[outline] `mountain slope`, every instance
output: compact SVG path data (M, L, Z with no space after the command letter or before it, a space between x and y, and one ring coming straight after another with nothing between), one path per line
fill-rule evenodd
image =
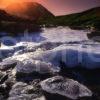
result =
M52 26L50 25L55 26L70 26L74 28L77 27L77 28L82 27L82 28L85 27L85 28L87 27L91 28L89 27L94 27L98 29L100 29L100 7L95 8L79 13L67 15L62 16L58 16L54 17L50 12L39 4L37 3L33 3L29 2L31 3L24 2L23 4L24 6L23 8L21 4L21 7L18 6L17 5L15 6L14 5L10 8L9 6L8 9L9 14L2 10L0 10L0 20L6 20L15 21L19 20L24 21L22 20L27 20L27 22L34 23L36 23L32 20L34 20L38 23L35 24L41 25ZM18 8L18 9L15 7L17 6ZM13 10L11 9L14 8Z
M30 21L28 19L24 19L17 16L8 14L5 10L1 10L0 8L0 21L4 21L7 22L5 21L9 22L7 21L12 22L23 22L28 21L26 22Z
M5 35L12 35L13 36L19 33L23 33L26 29L30 31L28 32L39 31L40 30L38 26L36 25L36 21L29 19L20 17L13 15L8 14L6 11L2 10L0 10L0 33L1 31L0 36L4 35L3 34L2 32L8 33Z
M52 17L54 15L50 12L44 7L40 4L33 2L24 2L22 3L14 3L9 5L6 9L6 10L9 14L18 16L18 17L30 19L35 20L44 19L48 17Z
M96 7L98 8L94 8L80 13L73 14L61 16L58 16L54 18L46 20L45 23L45 24L49 25L48 24L58 25L62 25L62 26L66 25L71 26L80 26L84 27L85 26L89 26L100 27L100 7Z
M14 20L14 17L6 13L6 11L2 10L0 10L0 20L2 20L9 21Z

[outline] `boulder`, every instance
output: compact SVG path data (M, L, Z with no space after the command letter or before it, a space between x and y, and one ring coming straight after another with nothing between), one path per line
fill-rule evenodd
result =
M44 61L30 59L26 59L26 60L21 61L17 63L16 68L16 72L19 73L23 73L30 74L34 72L36 72L40 74L45 74L50 73L48 74L53 73L55 73L60 71L60 68L54 66L50 63L42 62Z
M22 61L21 62L26 59L32 59L34 54L33 52L31 53L26 53L18 55L14 55L3 60L2 62L17 61L18 63L18 61Z
M85 86L79 83L78 82L71 79L65 78L61 76L56 76L45 80L40 83L41 86L43 90L44 91L51 94L56 94L67 98L75 100L73 99L77 99L81 97L91 97L92 95L91 89L90 91L86 86Z
M0 70L7 70L11 68L14 68L16 66L17 62L17 60L11 60L7 59L9 60L4 60L4 61L0 63Z
M33 85L28 85L28 84L21 82L19 82L14 85L13 86L9 94L9 96L8 100L34 100L34 98L36 98L40 96L40 94L35 92L34 89L36 87L31 86Z

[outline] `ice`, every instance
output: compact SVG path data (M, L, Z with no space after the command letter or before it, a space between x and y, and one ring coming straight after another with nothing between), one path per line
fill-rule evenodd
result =
M39 61L49 62L55 65L60 66L60 62L63 62L66 66L67 67L73 68L74 67L79 67L92 69L95 68L100 68L100 43L92 41L87 38L87 32L83 30L73 30L67 27L57 27L55 28L43 28L41 33L37 34L24 35L24 37L18 37L20 38L20 42L16 43L16 45L12 46L8 46L2 45L0 49L0 52L3 52L3 50L9 51L10 50L14 50L13 55L10 55L12 58L13 59L21 60L26 59L41 60ZM20 50L20 54L19 52ZM26 36L28 37L25 37Z

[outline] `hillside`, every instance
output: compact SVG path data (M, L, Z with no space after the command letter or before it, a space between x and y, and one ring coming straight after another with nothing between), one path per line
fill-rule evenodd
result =
M17 17L25 18L29 19L34 20L44 19L50 17L51 17L55 16L44 7L40 4L39 3L31 2L25 2L21 3L15 3L11 4L8 6L7 7L5 10L8 11L6 12L12 15L19 16Z
M36 23L36 21L31 19L30 19L19 17L15 15L8 14L5 10L0 10L0 32L2 32L6 32L13 35L20 32L20 33L25 31L27 29L30 31L35 31L40 30L37 28L39 27L35 25ZM0 37L2 34L0 33ZM13 33L15 34L12 34Z
M0 10L0 31L12 33L23 33L26 29L30 32L36 31L40 31L40 26L39 28L40 23L38 26L37 22L41 19L41 20L45 20L51 18L55 17L54 16L54 15L41 5L37 3L31 2L25 2L23 3L17 3L11 4L4 10Z
M90 27L93 26L99 28L100 28L100 7L95 8L91 9L90 10L79 13L67 15L62 16L58 16L54 18L46 20L47 21L41 22L44 23L47 25L53 24L54 25L58 25L67 26L65 25L70 26L76 26L85 27L83 26L87 27L86 26Z
M14 21L18 20L17 21L22 19L15 16L13 16L9 14L5 11L4 10L0 10L0 21Z
M5 22L6 23L10 22L8 23L17 22L19 23L20 22L32 22L34 20L30 19L24 18L14 15L12 15L8 13L4 10L0 9L0 23Z
M37 3L30 2L28 3L29 2L24 2L23 5L21 3L18 7L18 2L17 4L13 4L12 6L10 5L8 6L6 11L2 10L0 10L0 20L2 23L2 20L5 21L4 25L5 27L5 22L8 26L8 21L10 23L11 21L16 23L18 24L24 22L24 26L26 24L27 27L27 23L31 24L40 25L44 25L49 27L52 26L69 26L73 28L89 28L94 27L98 29L100 29L100 7L95 8L79 13L67 15L61 16L55 16L44 7L41 5ZM12 25L10 24L9 24L9 26ZM14 26L13 24L12 26ZM23 28L23 25L22 26Z

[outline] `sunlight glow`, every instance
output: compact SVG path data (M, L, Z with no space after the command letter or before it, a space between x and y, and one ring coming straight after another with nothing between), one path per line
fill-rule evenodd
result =
M12 3L20 3L25 2L28 1L26 2L32 1L36 2L38 0L0 0L0 8L5 8Z

